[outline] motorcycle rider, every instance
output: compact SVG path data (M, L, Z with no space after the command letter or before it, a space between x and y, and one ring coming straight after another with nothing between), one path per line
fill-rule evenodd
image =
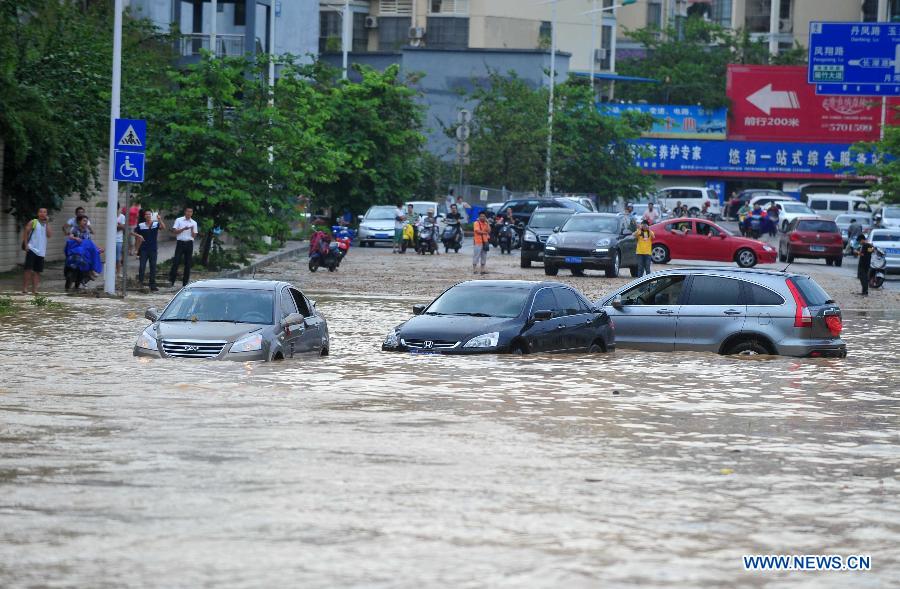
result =
M679 218L687 216L687 208L682 205L681 201L677 201L676 206L673 208L672 213L673 218Z
M427 228L431 228L431 240L436 243L438 238L436 234L438 229L437 220L434 215L434 210L430 208L427 212L426 217L420 219L419 223L420 231ZM435 254L439 254L439 251L435 251Z
M848 243L847 244L846 253L851 253L855 250L856 242L861 234L862 236L863 230L862 225L854 218L851 220L847 230Z
M857 273L862 289L861 296L868 296L868 290L870 277L871 259L875 249L873 245L867 241L866 236L863 234L859 236L859 247L860 245L858 268Z
M446 216L446 223L447 227L453 227L456 233L452 239L452 243L461 243L462 239L462 234L461 225L464 221L464 216L459 210L457 204L452 204L450 210L450 211ZM454 247L452 246L447 246L447 242L450 242L451 240L445 240L445 247Z

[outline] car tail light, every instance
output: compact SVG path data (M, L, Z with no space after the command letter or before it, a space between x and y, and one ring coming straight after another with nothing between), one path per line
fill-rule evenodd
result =
M800 235L797 233L791 233L789 238L791 242L792 241L800 241L801 239Z
M825 318L826 327L827 326L830 333L835 337L839 336L842 330L842 321L840 317L836 315L830 315Z
M843 239L842 235L838 233L839 234L833 234L833 240L836 244L837 243L843 244Z
M812 319L810 311L805 300L797 287L788 279L786 282L794 300L796 309L795 314L795 320L794 327L802 328L812 326Z

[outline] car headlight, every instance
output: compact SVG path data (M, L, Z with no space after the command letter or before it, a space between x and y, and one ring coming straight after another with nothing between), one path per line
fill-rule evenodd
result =
M259 332L249 334L241 338L234 343L231 348L231 352L249 352L262 350L262 336Z
M603 238L605 239L601 239L596 242L595 246L600 247L609 246L611 242L612 241L608 238Z
M399 344L399 339L396 330L391 330L385 338L383 345L386 347L396 348Z
M770 253L776 251L771 246L767 245L763 245L763 250Z
M499 332L490 332L492 333L483 334L470 339L464 346L464 348L483 348L496 347L499 340Z
M524 241L529 242L534 242L538 241L537 235L530 231L526 231L524 237Z
M153 331L152 326L148 326L140 335L137 341L137 347L153 351L158 351L157 341Z

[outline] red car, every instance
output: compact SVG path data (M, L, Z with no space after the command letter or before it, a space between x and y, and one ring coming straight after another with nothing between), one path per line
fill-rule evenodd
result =
M735 262L739 266L745 268L753 267L758 263L774 263L776 259L776 252L774 248L757 240L736 236L712 222L691 218L678 218L664 221L650 227L654 234L652 254L652 262L658 264L667 264L671 258L679 259Z
M827 265L841 266L843 258L843 240L841 231L835 222L831 220L808 217L798 217L791 221L780 239L778 252L780 261L792 263L795 258L825 258Z

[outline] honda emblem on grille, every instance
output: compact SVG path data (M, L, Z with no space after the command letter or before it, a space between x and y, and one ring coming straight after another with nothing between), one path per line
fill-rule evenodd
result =
M424 341L423 344L423 348L428 349L433 349L434 345L434 342L432 341Z
M184 347L184 351L198 351L199 347L195 345L185 345Z

